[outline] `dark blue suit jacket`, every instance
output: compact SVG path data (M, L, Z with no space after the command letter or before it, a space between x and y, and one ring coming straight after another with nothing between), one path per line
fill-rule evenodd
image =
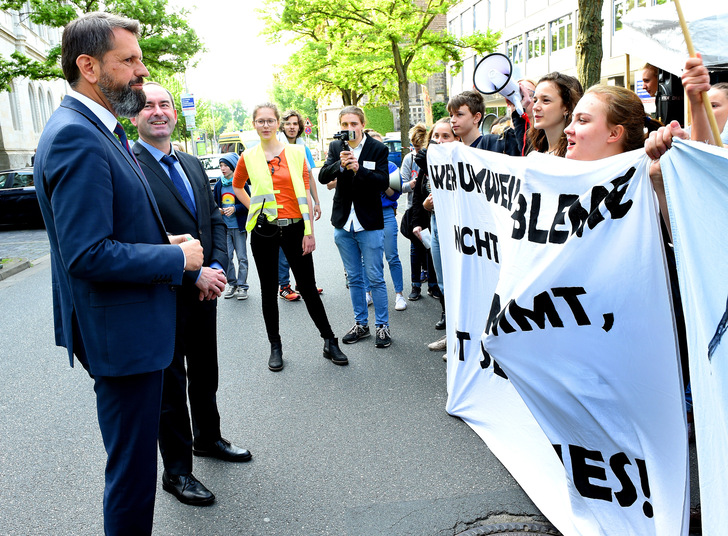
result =
M138 166L117 139L84 104L67 95L45 127L37 149L34 172L37 194L50 240L56 343L67 348L72 365L75 354L92 375L119 376L162 370L171 363L174 347L176 294L172 285L180 285L183 277L184 255L179 247L169 244L163 223L149 187Z

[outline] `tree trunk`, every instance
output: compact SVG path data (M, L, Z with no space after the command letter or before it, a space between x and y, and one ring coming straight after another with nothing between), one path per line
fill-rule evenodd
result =
M582 85L585 90L594 85L599 83L601 78L601 64L603 55L602 44L602 12L603 0L578 0L579 17L578 22L578 36L576 44L577 66L577 75Z
M392 40L392 51L396 70L398 77L398 92L400 107L399 114L400 124L401 154L403 158L409 151L409 141L408 134L410 127L409 90L409 86L407 74L405 67L402 61L398 44Z

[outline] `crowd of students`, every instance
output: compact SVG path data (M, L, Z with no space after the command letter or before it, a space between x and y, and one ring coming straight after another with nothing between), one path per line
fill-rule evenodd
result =
M646 114L640 98L631 90L615 86L595 85L585 92L576 78L555 71L536 81L519 81L524 112L521 117L509 102L509 115L497 122L497 132L481 135L480 125L485 115L485 101L479 92L466 91L451 98L447 107L449 114L430 129L419 123L408 132L413 151L406 154L398 171L387 160L387 152L379 134L367 128L364 112L356 106L344 107L339 116L341 129L347 133L348 140L335 139L330 146L318 180L330 189L335 189L331 221L335 229L335 240L343 262L354 315L354 325L341 339L350 345L370 336L368 305L374 305L376 348L386 348L392 343L383 260L387 260L395 292L395 310L406 310L402 265L397 248L398 227L410 241L411 302L420 299L422 284L427 280L429 295L441 300L442 314L435 324L436 329L446 328L445 302L446 290L442 270L437 217L427 173L427 146L432 143L460 142L477 149L517 156L540 152L576 160L596 160L644 147L654 161L650 174L669 230L658 158L670 147L672 137L711 140L707 116L700 104L700 93L707 90L721 131L728 120L728 84L718 84L711 89L708 73L700 58L687 60L683 82L692 106L692 130L685 130L675 122L661 127ZM288 136L273 104L257 106L254 121L263 145L272 144L277 129L286 134L288 142L296 144L296 131ZM313 237L313 221L306 197L297 195L298 203L285 203L285 210L302 229L309 229L302 238ZM279 219L261 203L255 204L239 183L235 188L239 204L257 207L248 214L249 229L253 229L260 213L273 222ZM274 360L271 370L282 369L276 327L268 325ZM401 192L407 194L407 210L397 218L399 192L389 186L399 172ZM273 291L267 288L264 312L269 325L277 314ZM268 167L275 170L284 146L279 137L274 151L264 156ZM314 290L306 304L318 311L318 294L311 269L306 281ZM305 166L305 189L312 206L319 207L308 181L310 164ZM428 345L431 350L446 350L448 340L444 337ZM336 341L328 326L320 326L323 339ZM336 346L334 363L343 364L345 359ZM271 206L282 204L278 194L270 194ZM290 111L283 116L301 122L300 116ZM260 112L267 114L267 123L258 124ZM304 255L314 249L304 241L302 251ZM278 232L282 237L289 229L278 224ZM239 164L234 176L241 176ZM235 240L230 240L231 251Z

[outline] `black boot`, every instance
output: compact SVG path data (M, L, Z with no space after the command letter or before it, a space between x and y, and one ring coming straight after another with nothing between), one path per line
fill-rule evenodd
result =
M339 347L337 338L331 338L329 339L325 339L324 343L323 354L324 357L331 360L333 364L340 365L348 365L348 359L346 355L341 351Z
M276 372L283 370L282 348L282 344L279 340L279 342L271 342L271 352L268 364L268 368L272 371Z
M445 300L444 295L440 295L440 299L442 310L441 318L435 325L435 329L438 330L444 330L446 327L445 304Z

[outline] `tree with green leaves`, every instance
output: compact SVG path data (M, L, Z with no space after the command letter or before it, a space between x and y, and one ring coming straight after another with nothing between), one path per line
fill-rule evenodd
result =
M318 136L318 113L317 106L315 101L291 89L281 82L280 77L276 77L271 92L270 99L279 106L281 114L287 110L292 109L298 111L304 119L309 119L312 124L312 134L316 139Z
M365 93L371 101L381 100L383 104L397 99L400 103L400 120L403 146L407 146L407 127L410 123L409 112L409 81L424 83L430 75L442 71L448 62L453 61L458 69L465 49L471 48L480 53L495 50L499 36L488 30L486 34L479 32L462 38L430 28L436 17L445 13L460 0L266 0L262 12L266 23L266 32L274 41L289 34L302 47L289 61L288 75L297 85L298 90L313 98L340 93L345 104L356 104Z
M603 0L578 0L578 35L575 48L577 57L577 77L585 90L594 85L599 83L601 78L601 66L603 54L602 45L602 32L603 22L601 16Z
M168 11L167 0L110 0L105 2L97 0L0 0L0 9L9 9L18 11L21 20L56 28L61 28L82 14L94 11L106 11L138 20L140 24L140 37L139 42L144 54L144 63L152 74L183 72L190 61L202 48L202 44L194 30L190 27L186 19L188 12L184 10ZM46 62L39 62L17 52L13 53L9 59L0 55L0 91L8 90L12 79L18 77L25 77L35 80L50 80L64 77L59 66L60 44L48 51Z

